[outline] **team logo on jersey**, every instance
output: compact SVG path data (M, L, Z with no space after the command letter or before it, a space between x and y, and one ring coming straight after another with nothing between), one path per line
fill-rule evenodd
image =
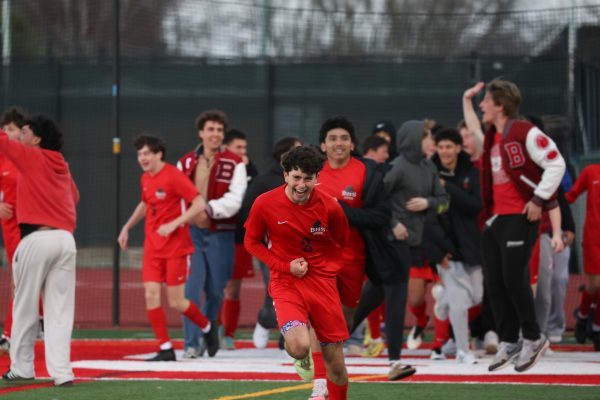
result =
M155 197L159 200L164 200L166 197L166 193L162 188L158 188L155 193Z
M540 149L545 149L549 144L549 140L545 135L539 134L535 137L535 145Z
M311 234L316 235L323 235L325 232L325 228L322 226L320 221L318 220L316 220L313 225L310 229Z
M353 200L356 198L357 194L352 185L350 185L345 188L345 189L342 190L342 197L347 200Z

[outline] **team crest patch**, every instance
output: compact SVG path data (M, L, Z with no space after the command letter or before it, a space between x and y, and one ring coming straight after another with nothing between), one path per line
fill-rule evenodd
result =
M323 235L325 232L325 227L322 226L320 221L318 220L316 220L313 225L310 229L311 234L316 235Z
M550 161L555 160L558 156L559 155L557 151L555 150L553 150L547 153L549 154L546 155L546 159Z
M342 190L342 197L347 200L353 200L356 198L357 194L352 185L350 185L345 188L345 189Z
M162 188L158 188L155 193L156 198L159 200L164 200L166 197L166 193Z
M543 149L547 148L549 144L549 140L548 139L545 135L539 134L538 134L535 139L535 144L539 149Z

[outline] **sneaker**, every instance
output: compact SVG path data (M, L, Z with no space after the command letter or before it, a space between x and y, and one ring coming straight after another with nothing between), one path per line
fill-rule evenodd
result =
M314 374L314 366L311 352L309 349L309 355L302 359L294 359L294 366L299 376L306 382L312 381Z
M520 342L517 343L501 342L498 349L497 353L488 367L488 371L495 371L503 368L509 365L512 361L518 357L522 347L522 343Z
M176 361L176 356L173 348L165 350L160 350L155 356L145 360L146 361L150 362L167 361Z
M316 379L313 383L313 387L312 392L309 399L315 400L328 399L328 394L327 383L326 379Z
M408 336L407 341L407 348L412 350L417 349L421 346L423 339L423 335L424 327L414 326L413 326Z
M362 352L362 356L365 357L378 357L383 352L385 348L385 344L381 338L377 338L379 339L371 339L366 349Z
M499 340L498 335L493 331L491 330L487 332L486 333L484 337L484 347L486 354L493 355L494 355L498 352Z
M264 328L261 324L257 322L252 337L255 348L259 349L263 349L267 346L269 338L269 329Z
M35 378L31 377L23 377L19 376L14 373L9 369L6 373L2 375L2 379L4 380L11 381L17 381L32 380Z
M416 373L416 369L409 365L402 364L401 361L396 361L392 363L392 364L388 373L388 379L393 381L403 379L408 377Z
M596 352L600 351L600 331L593 331L591 335L591 338L594 345L594 349Z
M576 321L574 332L574 336L578 344L583 344L586 342L587 334L587 323L588 317L581 317L579 313L579 308L576 308L573 313Z
M191 347L189 347L184 351L183 355L183 359L195 359L201 356L200 352L195 348Z
M2 335L2 336L0 339L0 354L8 354L10 349L10 338L4 335Z
M211 327L208 333L204 333L204 339L209 357L214 357L219 349L218 325L216 321L211 321Z
M345 356L361 356L363 352L363 348L361 346L354 344L349 344L351 345L344 346L344 347L343 351Z
M235 343L233 338L229 336L226 336L222 338L221 343L221 348L225 349L226 350L235 350L236 348Z
M431 353L430 355L430 359L433 360L445 360L446 358L441 349L442 348L433 348Z
M523 341L522 349L515 365L515 370L518 372L523 372L533 367L538 361L549 346L549 342L547 338L542 334L540 338L534 341L525 339Z
M473 352L469 351L466 352L461 350L457 350L456 360L457 362L463 364L469 364L467 365L477 364L477 359Z
M554 344L561 343L562 341L562 336L561 334L557 334L555 335L549 335L548 338L549 342Z
M447 356L455 355L457 351L456 343L455 343L454 339L450 338L443 344L441 349L443 354Z

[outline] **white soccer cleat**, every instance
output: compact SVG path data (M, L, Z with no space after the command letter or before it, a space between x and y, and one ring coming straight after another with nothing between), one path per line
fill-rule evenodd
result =
M262 349L266 348L268 343L269 337L269 329L264 328L261 324L257 322L253 334L253 343L256 349Z

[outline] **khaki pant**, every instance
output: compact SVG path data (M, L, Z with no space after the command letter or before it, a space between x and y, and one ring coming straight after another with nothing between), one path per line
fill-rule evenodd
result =
M40 293L43 295L45 355L47 370L57 385L74 379L70 361L70 346L74 317L75 285L76 245L72 234L63 230L40 230L32 233L23 238L17 247L13 261L13 278L15 286L10 354L11 360L11 371L20 377L27 378L34 378L34 344L38 328L38 308Z

